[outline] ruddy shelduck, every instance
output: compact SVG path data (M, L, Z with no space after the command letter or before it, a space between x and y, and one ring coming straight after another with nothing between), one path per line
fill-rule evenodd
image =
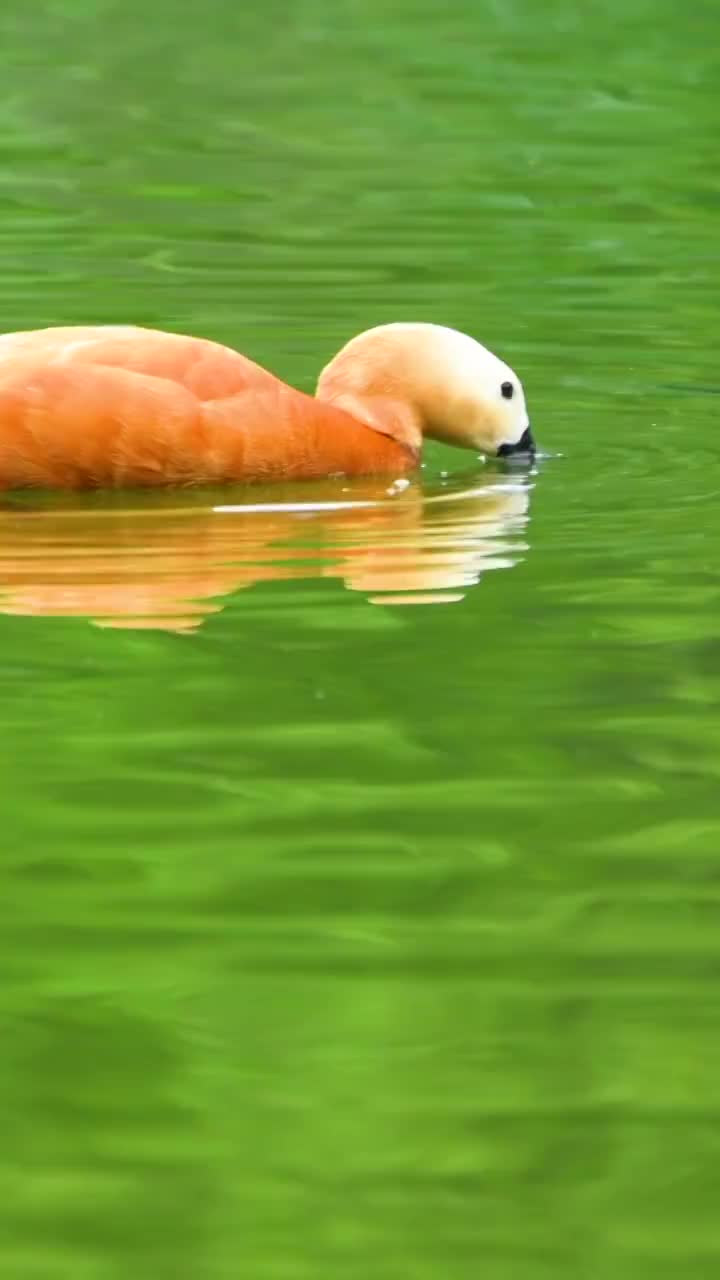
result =
M493 456L534 452L523 389L515 372L470 336L441 325L399 322L374 328L352 339L321 372L314 398L294 389L246 357L213 341L129 326L51 328L0 336L0 488L38 487L60 489L230 483L358 475L404 475L419 465L423 436Z

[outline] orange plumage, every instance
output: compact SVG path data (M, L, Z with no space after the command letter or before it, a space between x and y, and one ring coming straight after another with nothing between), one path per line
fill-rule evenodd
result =
M323 477L332 474L405 473L417 463L417 451L339 409L291 388L243 355L207 340L131 327L78 327L41 330L0 336L0 489L33 486L53 488L119 487Z

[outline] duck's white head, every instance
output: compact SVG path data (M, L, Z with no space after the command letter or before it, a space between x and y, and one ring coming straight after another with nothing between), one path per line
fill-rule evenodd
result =
M394 323L371 329L352 339L321 372L316 395L383 431L419 446L422 435L494 456L535 452L522 384L512 369L474 339L458 331L438 325L418 323Z

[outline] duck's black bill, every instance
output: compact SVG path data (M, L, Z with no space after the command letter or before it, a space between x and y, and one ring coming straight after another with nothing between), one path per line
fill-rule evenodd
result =
M524 454L533 457L536 452L536 444L529 426L527 427L518 441L514 444L504 444L499 447L497 451L497 456L502 458Z

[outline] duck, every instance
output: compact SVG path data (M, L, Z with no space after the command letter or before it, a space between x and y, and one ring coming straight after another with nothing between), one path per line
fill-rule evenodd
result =
M510 367L470 335L435 323L397 322L368 329L349 340L321 371L314 396L296 389L240 352L205 338L128 325L54 327L0 335L0 489L40 488L62 490L225 484L317 479L339 476L404 476L419 467L424 437L487 455L535 454L522 382Z

